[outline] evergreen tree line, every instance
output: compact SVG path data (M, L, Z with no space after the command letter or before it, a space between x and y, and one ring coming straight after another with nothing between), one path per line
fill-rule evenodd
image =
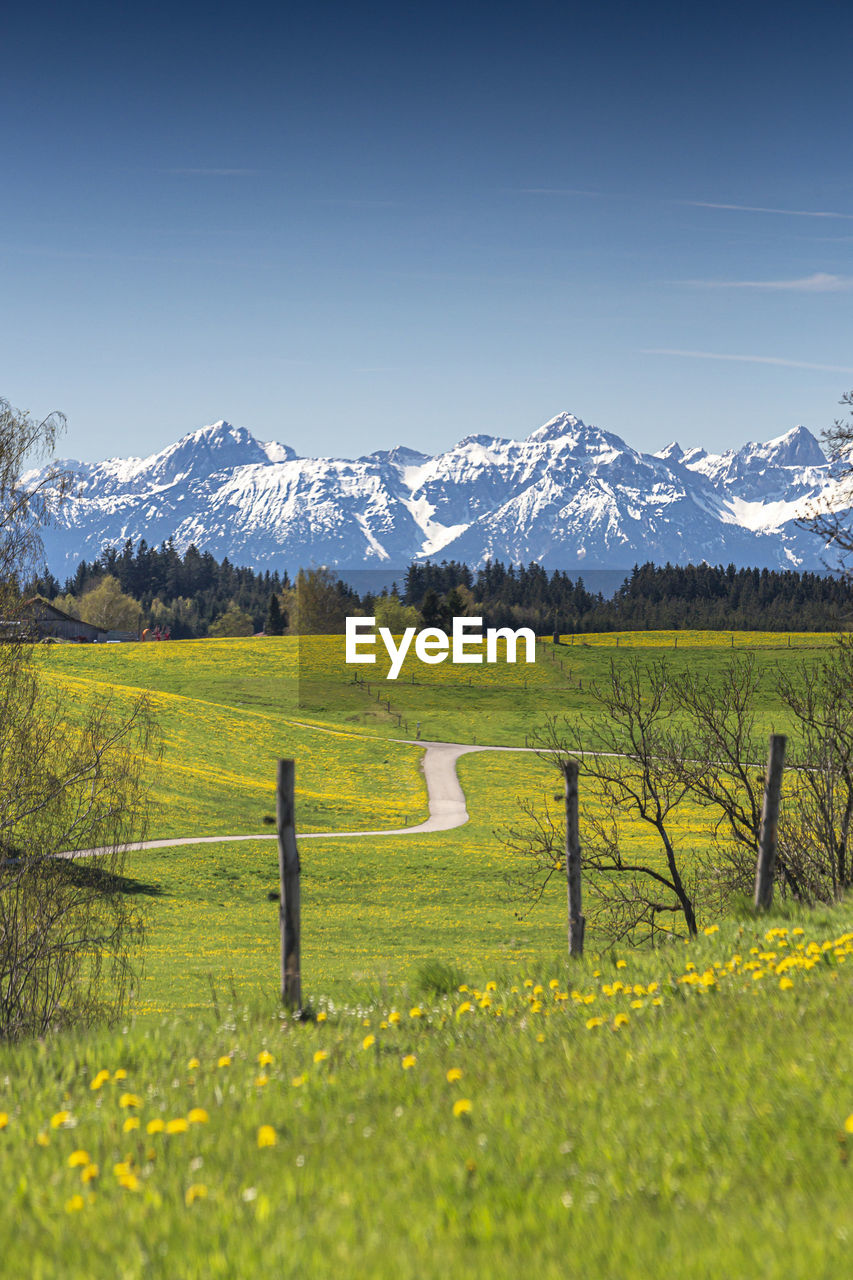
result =
M846 576L789 570L741 569L731 566L652 564L636 565L611 599L587 591L582 582L561 571L548 572L539 565L515 566L490 561L474 573L466 565L453 561L412 565L406 573L402 602L416 608L429 625L439 625L456 611L482 615L487 626L529 626L539 634L649 629L769 630L830 630L853 623L853 585Z
M220 562L209 552L201 552L192 544L181 556L170 539L159 548L149 547L143 538L135 548L131 539L120 548L106 548L91 563L83 559L63 586L47 569L28 584L27 594L41 594L75 616L85 616L84 600L90 600L96 591L103 593L105 579L114 581L126 601L123 614L103 619L104 624L134 626L130 620L135 616L140 627L158 627L176 639L218 634L250 634L265 629L274 598L279 635L287 623L283 601L290 584L287 574L236 567L226 558Z
M535 562L523 567L491 560L477 570L457 561L410 564L399 590L361 596L326 570L300 571L295 582L283 573L240 568L191 546L181 555L170 540L155 548L129 540L120 548L107 548L91 562L82 561L63 586L47 569L28 584L27 594L41 594L74 615L110 627L169 629L172 638L340 630L346 614L367 613L395 630L410 625L449 627L453 615L482 615L486 626L528 626L539 634L647 629L830 630L853 623L853 587L845 576L807 572L698 565L636 565L612 598L588 591L582 581L560 570L548 572Z

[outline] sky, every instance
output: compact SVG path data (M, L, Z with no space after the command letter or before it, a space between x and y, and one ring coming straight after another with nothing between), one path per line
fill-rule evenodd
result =
M353 456L400 443L434 452L476 432L521 438L564 409L651 452L671 440L718 449L769 438L801 422L819 434L839 413L839 396L853 385L853 83L849 71L853 8L845 3L544 3L193 5L45 4L3 7L0 148L5 178L0 224L0 396L40 416L58 408L69 418L62 454L86 460L151 452L221 417L308 455Z

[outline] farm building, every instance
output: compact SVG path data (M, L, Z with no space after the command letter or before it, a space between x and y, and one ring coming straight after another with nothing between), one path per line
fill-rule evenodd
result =
M23 602L19 614L13 619L0 619L0 638L23 638L35 640L50 638L81 642L94 642L106 640L109 633L103 628L74 618L41 596L35 596Z

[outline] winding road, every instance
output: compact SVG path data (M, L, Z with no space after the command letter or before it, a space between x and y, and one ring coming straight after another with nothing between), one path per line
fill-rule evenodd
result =
M393 829L323 832L297 832L297 840L375 837L389 837L440 832L463 826L469 821L465 796L457 775L456 762L462 755L485 751L530 751L534 749L416 740L391 739L399 743L423 748L422 766L427 788L429 818L417 825ZM261 834L200 836L150 840L131 843L121 847L126 852L194 845L277 839L277 834L268 831ZM70 858L97 855L108 850L99 848L66 852L55 856Z

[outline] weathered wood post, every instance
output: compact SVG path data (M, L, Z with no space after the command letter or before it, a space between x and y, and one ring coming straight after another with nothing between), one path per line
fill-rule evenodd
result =
M300 864L295 835L295 761L279 759L277 767L277 824L280 883L281 999L288 1008L300 1013L302 1008L300 949Z
M755 882L754 903L755 909L768 909L772 903L774 877L777 852L778 824L781 790L781 782L785 757L786 735L771 734L766 775Z
M568 911L568 943L570 956L581 956L583 952L585 921L582 910L581 851L579 832L578 765L576 761L564 761L561 766L564 778L566 823L565 847Z

